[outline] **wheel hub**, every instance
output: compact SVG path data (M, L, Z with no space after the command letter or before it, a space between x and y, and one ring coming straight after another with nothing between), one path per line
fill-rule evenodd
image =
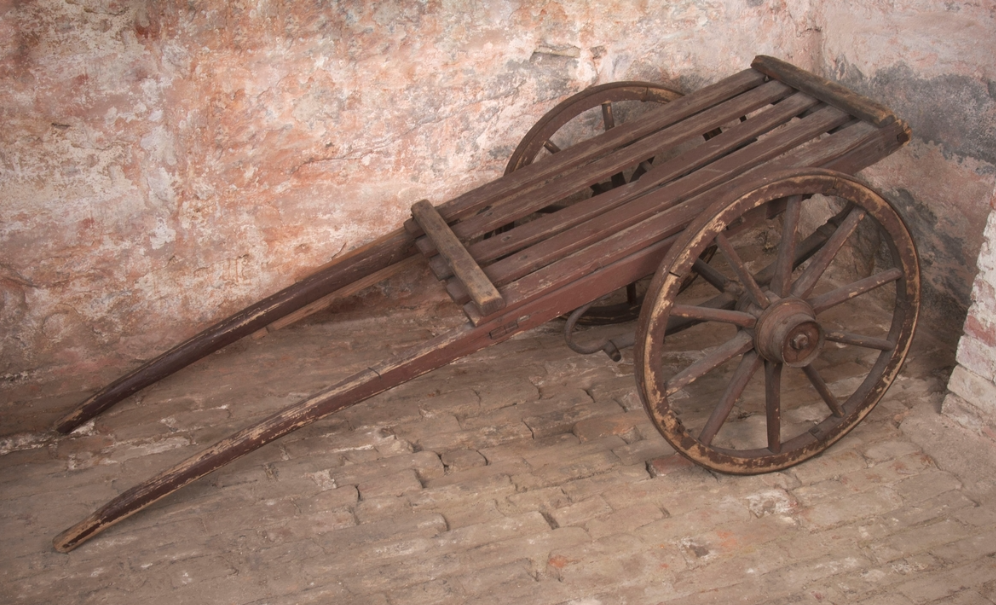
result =
M803 367L808 365L819 356L825 341L825 336L812 308L809 304L799 298L788 298L775 301L759 315L755 329L755 347L762 357L770 361L784 364L790 367Z

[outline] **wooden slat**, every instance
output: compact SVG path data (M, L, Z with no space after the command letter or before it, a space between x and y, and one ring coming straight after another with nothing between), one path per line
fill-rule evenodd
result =
M640 224L641 233L632 237L641 237L644 231L652 232L655 238L659 239L679 234L685 226L697 217L701 210L693 204L682 204L660 213ZM572 257L577 254L587 254L581 262L590 262L593 267L601 261L597 258L600 253L612 250L614 241L612 237L619 234L619 230L607 230L606 232L588 236L583 238L583 244L575 242L575 245L557 255L559 260ZM470 300L467 291L461 288L459 280L449 280L447 284L447 290L455 302L462 304ZM522 277L519 273L536 275L534 271L529 271L527 267L521 265L509 267L516 273L503 274L503 281L498 286L510 285L515 290L515 279ZM616 260L622 256L615 253L610 260ZM636 248L628 248L626 253L632 253ZM653 241L643 238L644 245ZM549 262L543 267L550 267ZM574 234L573 230L566 235Z
M411 206L412 215L421 228L432 240L440 254L450 266L454 274L466 288L469 294L483 315L489 315L505 307L505 302L500 294L443 219L428 200L422 200Z
M683 96L679 93L665 89L647 86L645 82L631 81L622 81L593 86L572 97L575 100L566 106L558 105L561 110L548 112L535 124L521 140L532 142L529 146L516 149L506 168L506 174L530 164L540 149L545 148L552 153L558 153L561 149L548 139L539 141L540 133L553 134L569 121L587 109L591 98L596 96L607 102L614 102L630 100L660 104L669 103Z
M709 166L710 178L703 180L693 174L670 184L667 189L675 194L670 203L657 198L633 201L634 194L623 198L624 191L616 190L571 206L556 213L538 218L505 234L476 243L469 248L475 258L485 262L498 255L510 252L501 241L511 234L521 234L520 243L542 242L534 247L485 268L486 274L500 287L521 276L528 262L533 269L552 257L561 257L600 237L623 228L700 192L779 153L784 139L770 137L760 147L740 151L722 163ZM653 187L642 187L643 183L663 182L689 172L721 151L738 148L744 139L754 136L755 128L749 120L729 130L729 138L723 138L727 133L718 136L688 153L663 164L657 168L660 172L647 174L636 183L633 192L642 193ZM839 111L829 109L823 113L817 112L787 129L790 142L800 127L808 138L836 124L844 116ZM807 104L803 95L796 106L791 97L774 107L789 103L788 110L774 115L776 123L780 123ZM606 213L598 204L601 199L610 200ZM517 271L507 267L517 262L523 263ZM591 233L579 229L578 224L596 230ZM449 286L451 294L461 291L459 286ZM771 126L765 117L760 126ZM738 134L733 131L741 127L747 127ZM466 302L465 294L458 302Z
M748 92L688 119L672 128L664 129L633 143L562 178L557 179L527 196L520 196L492 206L488 209L453 226L454 233L463 240L478 236L545 207L604 180L619 172L663 151L695 138L723 124L764 106L782 99L792 93L789 88L777 82L771 82Z
M562 151L543 162L532 164L481 186L440 205L437 211L449 222L472 215L492 204L499 204L506 198L521 194L543 183L547 180L575 169L623 144L637 140L704 110L725 100L764 84L764 75L752 69L748 69L649 112L643 119L627 123ZM416 235L422 232L413 221L407 221L405 226L409 233Z
M728 155L704 168L564 232L549 238L527 249L496 262L486 268L485 272L496 286L502 286L584 247L693 197L758 165L782 153L802 140L809 140L847 118L839 110L828 108L788 126L777 133ZM702 199L701 205L688 212L698 212L708 203L709 199Z
M878 126L883 126L895 121L896 117L890 109L843 86L820 77L773 57L760 55L756 57L752 63L752 68L801 91L805 92L822 101Z
M590 300L598 298L649 275L653 274L669 248L680 235L673 235L658 242L635 250L632 254L622 254L604 258L603 262L589 263L586 270L572 274L571 278L562 279L550 272L545 277L545 284L538 290L533 288L519 289L512 288L518 283L509 285L512 290L503 291L503 295L506 299L506 307L502 312L507 315L517 312L522 307L547 292L570 286L574 282L596 273L602 276L603 281L600 285L599 294ZM491 319L481 315L474 305L468 303L463 306L465 314L475 326ZM615 266L626 267L626 272L613 273L610 269ZM509 304L509 295L506 291L510 292L517 297L514 306Z
M477 242L468 247L471 254L483 264L543 240L591 219L711 162L736 149L745 143L781 124L815 104L808 95L797 94L765 110L689 151L655 166L634 183L579 202L557 212L539 217L509 231Z
M647 243L647 237L654 238L654 233L641 233L639 229L646 221L581 251L571 255L504 286L499 285L499 289L506 301L506 312L512 312L516 308L540 295L547 287L559 287L573 279L586 274L594 267L599 267L623 257ZM880 135L880 131L871 126L869 130L860 129L856 132L852 132L856 125L824 138L820 144L813 146L816 152L797 157L795 162L778 161L779 168L820 166L826 163L839 160L841 156L860 148L862 144ZM747 181L755 177L755 173L751 172L731 179L721 180L721 184L684 202L701 208L725 192L742 186ZM820 114L834 115L839 119L846 119L838 109L826 107L806 119L818 118ZM483 319L471 305L465 305L464 310L473 323ZM656 192L640 198L637 202L644 202L655 195L662 195ZM454 296L453 287L448 284L451 295L460 303L460 296ZM831 149L825 154L820 154L819 149ZM845 144L839 144L839 139L846 139ZM671 191L671 186L658 191ZM764 169L768 171L772 164L767 164ZM802 163L803 159L812 163Z
M507 305L523 303L552 288L562 287L574 280L648 248L667 242L668 246L680 235L680 231L692 218L682 221L668 220L678 214L687 212L686 208L672 208L653 220L645 222L618 233L531 274L500 289ZM475 325L484 318L468 303L463 309ZM662 237L667 234L653 228L667 225L672 236ZM693 211L690 216L697 215Z
M779 83L770 83L776 86L763 86L726 101L676 125L660 131L585 167L582 175L576 172L564 178L557 179L529 193L494 205L489 209L453 226L453 230L459 238L466 240L479 236L584 190L611 177L620 171L660 152L698 138L719 126L771 103L781 100L792 91ZM631 197L650 189L663 179L645 175L636 184L619 188L608 194L596 196L585 207L604 204L608 207L621 203L619 196L630 192ZM483 263L508 252L495 249L483 257L479 248L470 248L473 256ZM429 240L420 237L418 245L423 254L430 255L434 253ZM786 106L789 110L801 103L811 106L815 101L797 101ZM490 242L507 241L503 236L483 240L485 246ZM542 239L550 234L544 234L534 239ZM714 153L717 147L709 146Z
M906 144L910 138L909 128L901 121L897 121L879 130L872 135L862 140L847 152L838 154L835 158L823 160L819 167L835 170L849 174L854 174L888 156Z
M827 137L801 146L772 161L770 165L772 169L785 169L796 165L813 166L821 166L821 162L825 163L832 162L856 149L877 136L879 129L865 122L853 121Z
M429 260L429 265L430 269L439 281L444 281L452 276L452 273L444 260L438 255L433 255ZM467 251L470 251L469 246Z

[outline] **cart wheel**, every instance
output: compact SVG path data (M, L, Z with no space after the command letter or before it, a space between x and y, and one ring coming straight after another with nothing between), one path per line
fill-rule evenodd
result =
M636 118L655 107L680 98L681 94L658 85L644 82L624 81L595 86L569 97L543 116L524 137L512 154L505 170L505 175L577 143L586 140L615 126ZM609 302L594 306L577 321L582 325L605 325L630 321L638 317L646 285L645 280L619 291ZM646 171L646 167L635 166L631 169L614 175L611 180L596 185L591 189L594 196L637 179Z
M905 224L886 199L850 176L822 169L778 173L715 203L693 222L669 251L651 283L637 329L636 370L642 401L657 428L675 449L693 461L714 470L736 474L755 474L783 469L817 455L848 432L869 413L893 381L909 349L919 309L919 268L916 250ZM681 285L694 267L704 279L682 292ZM698 257L711 245L720 251L707 267Z

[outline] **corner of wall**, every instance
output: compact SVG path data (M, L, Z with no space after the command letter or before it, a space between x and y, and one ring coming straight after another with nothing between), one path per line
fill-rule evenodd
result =
M949 380L948 393L942 405L942 412L964 426L996 440L996 191L994 191L984 237L977 263L978 271L972 290L972 300L957 351L957 364Z

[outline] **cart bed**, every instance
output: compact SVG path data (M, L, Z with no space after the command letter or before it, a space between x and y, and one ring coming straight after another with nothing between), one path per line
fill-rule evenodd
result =
M909 140L909 129L887 109L773 58L758 57L751 68L661 107L639 121L617 127L438 207L456 239L472 242L465 249L504 299L502 308L482 310L472 299L466 286L415 219L404 225L453 300L461 305L474 326L498 314L511 314L515 309L600 268L613 265L611 285L619 288L654 272L672 240L718 196L764 174L791 168L825 168L852 174L890 154ZM639 179L576 203L558 208L555 204L658 156ZM685 147L708 133L714 134L698 146Z

